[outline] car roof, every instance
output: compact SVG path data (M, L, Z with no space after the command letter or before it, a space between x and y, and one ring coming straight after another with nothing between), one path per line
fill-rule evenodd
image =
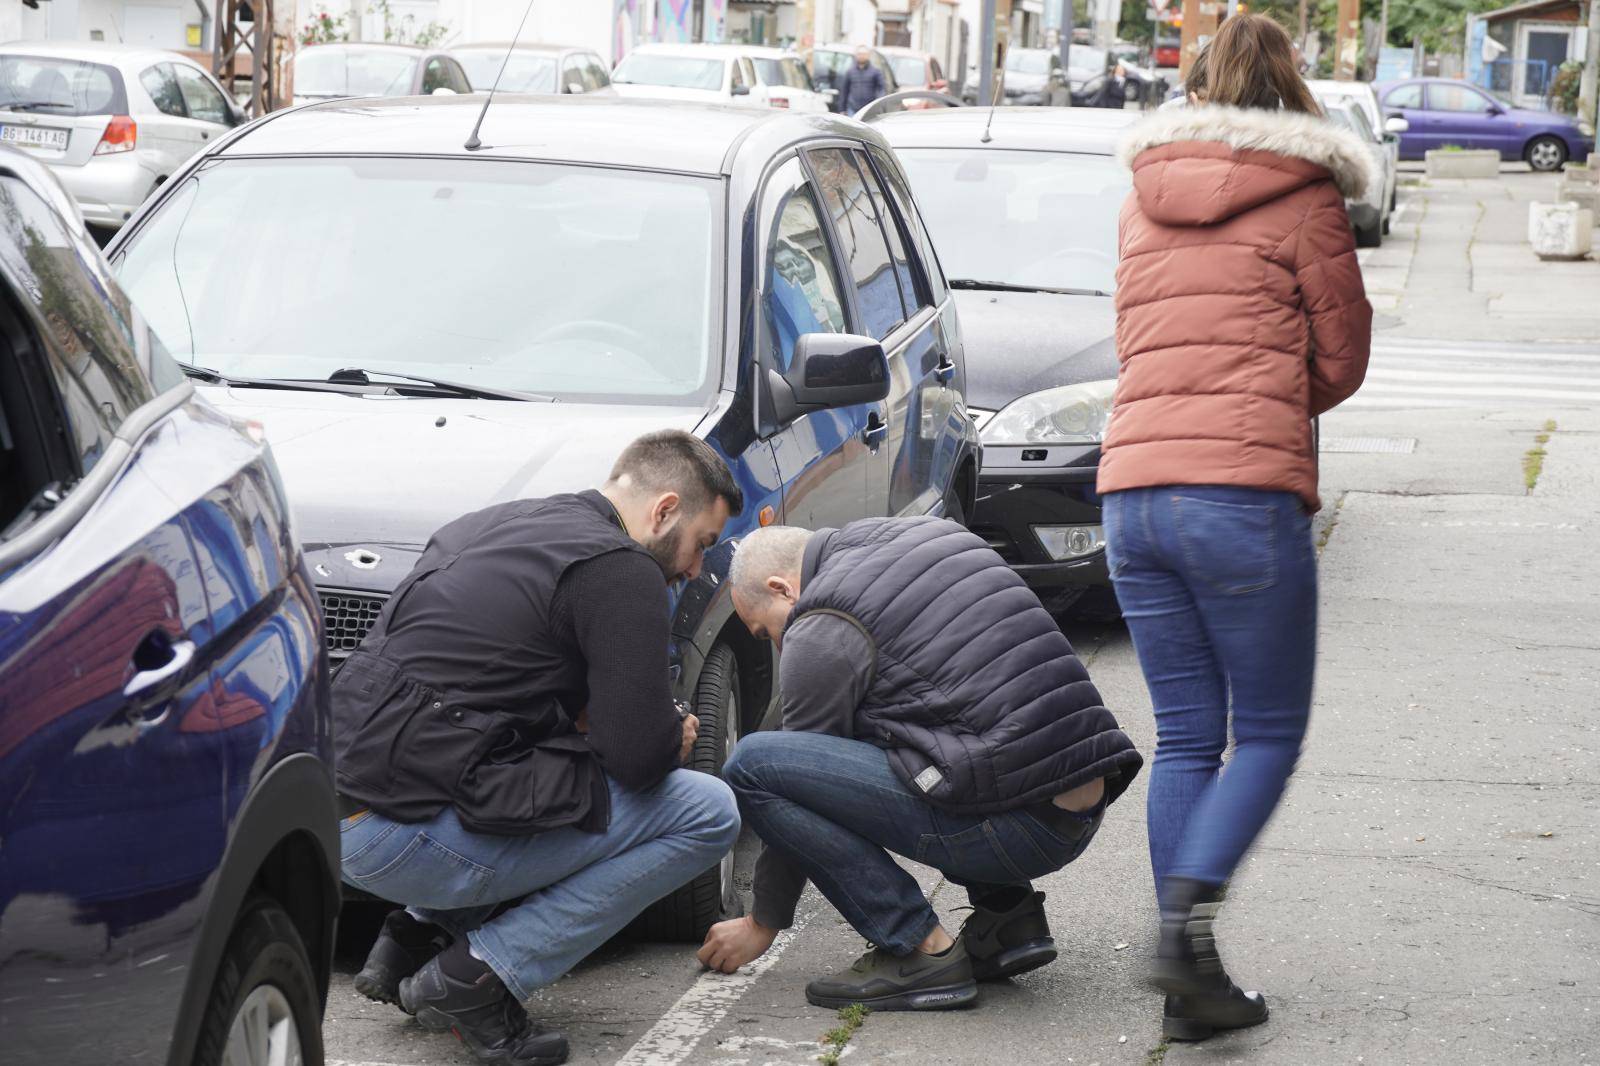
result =
M59 58L77 61L111 64L122 62L139 63L180 60L190 64L194 61L174 51L110 42L84 41L53 41L16 41L0 44L0 54L24 55Z
M1098 108L1017 108L955 107L888 113L872 123L896 149L923 147L949 147L966 146L1107 154L1112 154L1123 131L1143 117L1141 112ZM987 127L991 138L986 144L980 138Z
M380 42L352 41L348 42L332 42L305 46L297 50L296 55L312 51L335 50L384 52L419 54L430 50L414 45Z
M294 155L415 155L555 161L711 175L723 173L731 152L757 127L793 127L794 139L833 128L824 121L837 116L814 116L775 110L663 100L588 96L496 96L485 118L480 135L486 147L469 153L462 147L485 101L481 95L327 100L278 112L251 126L215 152L226 157Z
M549 54L558 54L568 52L591 52L592 50L580 46L533 42L518 42L514 45L506 41L481 41L453 44L445 50L450 52L465 51L492 50L502 52L513 49L518 52Z
M1350 96L1357 96L1376 91L1373 83L1354 81L1340 81L1328 79L1313 79L1306 82L1307 86L1313 93L1329 95Z
M694 56L709 58L730 58L752 51L749 46L718 43L649 43L640 45L630 50L629 54L643 53L661 55Z

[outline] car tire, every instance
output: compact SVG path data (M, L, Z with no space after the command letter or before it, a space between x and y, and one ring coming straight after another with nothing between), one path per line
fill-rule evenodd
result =
M714 922L743 914L743 905L734 876L734 851L730 851L719 863L644 910L627 929L637 939L699 943ZM728 644L716 643L702 666L691 709L699 720L698 735L687 768L719 777L740 735L741 693L736 655Z
M968 516L958 488L958 484L952 484L945 494L943 505L943 513L944 517L964 527L968 526Z
M1534 170L1540 172L1554 172L1562 169L1568 158L1568 149L1566 144L1561 138L1551 135L1542 135L1531 140L1524 151L1524 158Z
M1372 222L1369 226L1355 227L1355 241L1358 248L1375 248L1380 246L1382 242L1383 224L1381 220Z
M1392 231L1392 218L1391 213L1386 212L1383 217L1381 227L1381 232L1382 236L1389 236Z
M323 1063L321 996L313 968L298 932L285 910L267 896L253 896L247 901L233 929L215 978L197 1042L193 1066L252 1066L253 1062L284 1061L319 1066Z

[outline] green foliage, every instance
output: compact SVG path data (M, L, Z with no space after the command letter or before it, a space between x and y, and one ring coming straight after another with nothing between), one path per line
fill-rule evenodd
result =
M824 1053L817 1057L822 1066L838 1066L843 1050L864 1023L871 1010L860 1004L853 1004L838 1011L837 1017L842 1024L823 1035L820 1042L824 1047Z
M1576 114L1578 105L1582 72L1584 65L1581 61L1570 60L1559 67L1550 87L1550 94L1554 109L1567 114Z
M433 21L417 26L414 16L406 15L398 19L393 16L388 0L377 0L368 7L368 12L382 17L384 42L428 47L442 42L451 32L448 24Z
M1388 43L1403 46L1420 37L1425 48L1432 52L1443 50L1458 50L1461 46L1468 15L1497 9L1505 5L1506 0L1391 0L1388 27Z
M350 38L346 15L334 17L324 7L316 11L301 29L299 35L299 44L303 46L308 45L347 42Z

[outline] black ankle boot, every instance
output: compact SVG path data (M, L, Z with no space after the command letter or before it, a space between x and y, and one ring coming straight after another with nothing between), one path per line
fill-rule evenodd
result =
M451 937L438 926L419 921L403 909L396 909L386 917L382 929L353 985L357 991L375 1001L393 1004L399 1004L398 988L401 980L413 974L450 944Z
M1157 957L1150 976L1152 986L1168 995L1163 1024L1166 1034L1180 1040L1203 1040L1216 1030L1238 1028L1263 1023L1269 1015L1265 1002L1260 993L1241 991L1227 976L1217 948L1212 926L1222 899L1222 887L1181 878L1169 878L1163 887L1162 924Z
M560 1066L568 1057L568 1042L562 1034L534 1026L521 1004L487 965L469 956L463 941L444 955L433 958L414 975L401 982L400 1005L425 1028L434 1032L451 1032L462 1041L482 1066Z

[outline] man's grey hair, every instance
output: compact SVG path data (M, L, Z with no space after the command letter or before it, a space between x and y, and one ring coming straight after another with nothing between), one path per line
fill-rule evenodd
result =
M766 595L765 582L772 576L798 576L802 568L804 552L813 532L799 527L770 526L752 531L739 542L729 572L731 589L746 597Z

